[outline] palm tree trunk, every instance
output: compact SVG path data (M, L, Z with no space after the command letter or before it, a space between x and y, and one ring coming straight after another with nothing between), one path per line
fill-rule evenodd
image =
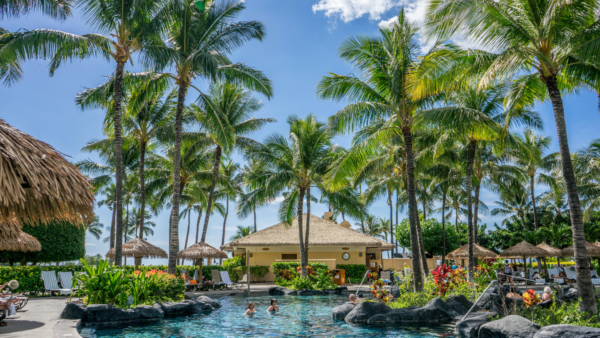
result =
M442 246L443 244L442 253L442 263L443 265L445 261L446 251L446 244L445 223L445 212L446 196L446 192L444 189L443 193L442 202Z
M253 210L254 222L254 232L257 232L257 224L256 211L256 207L254 202L253 206Z
M222 150L218 144L215 149L215 161L213 169L212 182L208 200L207 205L207 211L205 219L201 241L203 243L205 242L209 220L212 208L214 193L215 188L219 173L220 162L221 158Z
M173 165L174 169L173 176L173 191L172 208L170 217L169 240L168 274L176 274L177 255L179 248L179 236L178 232L179 224L179 213L181 190L180 184L181 154L182 124L182 118L186 94L189 84L188 82L182 81L179 83L178 98L175 122L175 142L173 151Z
M426 209L426 203L427 202L423 201L423 214L424 218L423 216L424 222L427 218Z
M139 170L140 182L140 210L141 214L139 228L139 238L144 239L143 234L145 217L145 160L146 146L146 142L142 141L140 148L140 166Z
M421 258L422 270L425 277L427 276L429 270L427 260L426 253L424 249L424 245L422 233L422 229L420 223L420 218L418 212L418 208L416 211L415 209L416 217L415 215L417 226L417 232L419 244L420 254Z
M396 214L396 220L395 227L398 227L399 221L399 206L398 202L399 198L398 189L396 191L396 206L395 210ZM394 238L395 242L395 253L399 253L398 243L398 239L396 238Z
M199 235L199 229L201 218L203 212L203 208L200 208L198 215L197 224L196 234L195 243L198 243Z
M472 173L477 141L470 140L469 145L467 163L466 184L467 204L468 214L467 218L468 230L468 282L473 283L474 281L474 262L473 251L474 237L472 205Z
M186 234L186 238L185 242L184 249L187 248L191 224L191 207L188 211L188 225ZM183 260L182 261L183 263Z
M473 219L474 239L474 243L478 243L478 217L479 201L480 189L481 185L479 182L475 188L474 207Z
M310 221L310 214L311 200L310 202L311 195L311 191L310 184L306 190L306 196L307 212L306 225L305 232L304 249L302 253L302 260L306 262L306 266L308 263L309 241Z
M297 215L299 234L300 255L301 257L301 277L307 277L307 259L305 262L303 253L304 251L304 243L302 222L303 214L304 195L305 191L304 188L299 188L299 192L297 212L298 216Z
M461 236L458 225L458 211L459 210L455 209L455 225L456 231L458 235L459 246L461 246L461 242L460 240Z
M123 232L123 243L127 243L126 239L129 223L129 204L127 201L126 206L126 221L125 223L126 227ZM124 265L127 265L127 257L123 255Z
M530 176L530 189L532 201L533 210L534 222L534 229L537 230L537 224L538 226L537 218L537 214L535 201L534 186L534 176Z
M121 266L122 262L122 244L123 228L123 210L122 206L123 200L123 175L124 171L123 167L122 148L122 132L121 109L123 82L123 73L126 60L122 61L118 61L115 73L114 92L114 130L115 144L116 188L115 192L116 200L115 206L116 210L116 232L115 255L115 260L114 264L117 266Z
M390 209L390 243L393 244L394 244L393 239L393 209L392 196L393 194L392 189L388 189L388 202ZM392 248L388 254L390 255L391 258L391 253L393 253L393 249Z
M412 134L410 128L404 127L402 131L405 144L405 148L407 172L407 193L409 209L408 215L409 213L410 234L413 270L414 286L417 292L422 291L423 287L423 280L421 268L419 244L416 216L418 218L417 204L415 194L414 164L412 138Z
M115 246L115 225L116 213L116 209L114 205L113 206L111 223L110 232L110 240L109 238L110 244L110 249L114 248Z
M577 279L577 289L582 300L579 304L579 311L592 311L595 315L598 311L595 299L594 288L592 284L585 239L581 208L577 188L569 147L565 120L564 117L564 108L560 92L557 84L556 77L545 77L543 79L546 85L553 107L560 149L561 162L563 175L566 186L570 211L574 249L574 258L576 263Z
M229 202L229 198L227 195L226 200L226 214L225 214L223 223L222 240L221 245L224 245L224 241L226 229L226 224L228 216ZM222 265L222 258L220 258L220 262Z
M361 228L363 233L365 233L364 220L364 216L365 215L361 214ZM363 183L359 184L359 193L361 197L362 195L362 184ZM329 210L331 213L331 207L329 203Z

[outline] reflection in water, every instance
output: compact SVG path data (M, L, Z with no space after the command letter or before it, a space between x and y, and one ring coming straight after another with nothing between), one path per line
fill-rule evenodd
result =
M266 313L270 303L271 296L260 296L250 297L255 304L257 313L251 316L244 315L249 300L245 297L234 296L218 298L223 308L208 314L199 314L186 317L170 318L156 324L144 326L107 330L82 329L81 334L84 338L117 337L122 338L205 337L259 337L263 336L276 337L399 337L453 337L453 326L449 325L433 328L385 327L353 326L341 321L333 320L331 314L333 307L343 304L347 297L317 296L284 296L276 297L280 311L276 313Z

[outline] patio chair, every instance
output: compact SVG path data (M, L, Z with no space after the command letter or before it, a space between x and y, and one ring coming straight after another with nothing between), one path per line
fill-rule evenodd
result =
M576 272L570 269L566 269L565 271L567 278L567 279L576 281L577 279L577 277Z
M71 272L58 272L58 276L60 283L61 286L65 289L69 289L73 290L72 279L73 281L73 273Z
M383 282L387 285L391 284L391 272L389 271L382 271L381 274L381 278Z
M248 275L246 274L244 274L241 280L239 280L235 286L238 290L242 290L241 289L244 285L241 284L247 284L249 282L248 279Z
M232 289L235 287L237 287L237 284L232 282L229 275L227 271L220 271L220 275L222 282L228 289Z
M41 277L44 283L44 292L50 292L51 297L53 297L55 293L58 293L66 296L74 292L72 289L59 288L57 279L55 271L41 271Z
M217 288L215 287L220 286L224 285L224 284L221 279L221 277L218 270L211 270L211 275L213 282L213 288Z
M555 268L551 268L553 269L548 269L548 277L549 279L553 279L555 283L563 284L565 282L564 279L565 278L553 278L550 276L559 275L559 270Z
M198 270L195 270L194 274L193 279L200 283L202 282L202 278L198 278L201 277Z

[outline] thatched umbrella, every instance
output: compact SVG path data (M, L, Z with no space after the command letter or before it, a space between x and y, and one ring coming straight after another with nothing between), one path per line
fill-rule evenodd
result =
M52 220L66 221L76 224L92 221L94 199L88 180L78 170L76 166L66 161L62 154L58 152L51 146L32 137L7 124L4 120L0 119L0 237L18 238L19 234L19 224L26 223L32 224L39 223L47 223Z
M586 241L586 249L588 257L600 257L600 247L590 243ZM573 257L574 255L574 250L573 245L562 249L561 253L561 257Z
M544 242L541 243L536 246L543 249L552 255L552 257L557 257L558 260L560 256L561 258L561 250L550 245ZM548 279L549 275L548 277L547 263L545 257L543 257L545 274Z
M141 258L168 258L168 254L162 249L153 245L141 238L135 238L128 242L127 242L122 245L122 252L123 256L129 257L140 258L140 260L135 259L135 267L137 268ZM116 253L116 249L112 248L107 252L106 257L115 258Z
M30 252L41 251L42 247L40 242L34 237L24 232L19 229L18 234L16 238L12 238L0 237L0 251Z
M196 243L189 247L177 253L177 259L189 259L193 261L200 260L200 268L199 272L200 274L200 278L202 278L202 269L203 259L205 258L209 259L214 258L228 258L227 253L226 253L211 246L206 243L200 242L201 243Z
M479 245L474 243L473 246L473 258L494 258L498 255L492 251ZM453 251L447 255L447 258L452 259L459 259L463 260L468 259L468 244L466 244L461 247Z
M526 278L528 278L528 271L527 266L526 257L548 257L553 255L545 250L539 247L533 245L524 241L516 245L505 250L499 254L499 257L510 258L523 258L525 269Z

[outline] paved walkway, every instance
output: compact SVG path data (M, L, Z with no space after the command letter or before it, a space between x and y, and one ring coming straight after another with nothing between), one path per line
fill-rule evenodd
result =
M48 338L55 337L54 328L60 320L59 316L65 306L67 298L61 297L59 298L32 298L27 305L22 311L18 311L16 316L10 316L5 320L8 326L0 327L0 336L3 338L16 338L33 337Z

